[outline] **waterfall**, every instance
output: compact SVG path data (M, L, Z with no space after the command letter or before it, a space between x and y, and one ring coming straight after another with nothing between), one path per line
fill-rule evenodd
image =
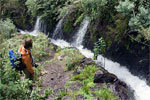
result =
M103 67L111 73L115 74L119 79L123 81L133 90L134 90L134 95L136 99L137 100L150 100L150 96L149 98L150 92L150 88L147 84L145 80L143 80L136 76L132 75L128 69L124 66L121 66L119 63L115 62L112 61L106 58L105 59L105 65L104 67L103 61L104 57L102 55L98 55L98 59L94 61L98 64L101 64L102 68ZM83 49L82 43L85 35L88 28L89 23L86 17L81 24L79 29L76 35L75 36L75 41L71 44L63 40L58 40L51 39L51 42L63 48L65 47L69 47L74 46L79 49L82 54L88 58L92 58L93 60L94 53L87 49ZM34 32L35 31L41 31L40 20L38 17L35 25L35 29L33 32L25 32L21 30L20 31L25 34L29 34L28 33L32 35ZM61 30L62 20L60 20L58 24L58 26L56 26L56 30L53 32L56 34L53 36L57 38L59 32L57 31ZM37 36L37 32L36 33ZM60 33L59 35L61 35Z
M127 66L121 66L119 63L115 62L112 61L106 58L105 59L105 67L103 63L104 63L104 57L102 55L98 55L98 59L94 61L98 64L99 64L111 73L115 74L118 78L124 82L133 90L134 90L134 95L136 100L150 100L150 96L149 98L150 92L150 88L147 84L145 80L143 80L136 76L132 75L130 71L125 67ZM83 39L85 35L86 31L88 27L89 21L88 23L87 19L84 19L76 35L75 36L75 42L74 40L73 44L67 42L63 40L53 40L52 38L51 42L63 48L65 47L69 47L74 46L80 50L80 51L85 57L93 59L94 53L87 49L83 49L83 46L81 45L83 41Z
M23 34L29 34L35 36L37 36L39 32L43 32L46 33L46 25L44 21L40 19L42 18L38 17L37 16L36 24L35 22L34 30L31 32L20 30L20 33Z
M150 100L149 93L150 95L150 88L147 84L146 81L142 80L138 77L131 74L128 69L124 66L121 66L119 63L111 61L111 60L105 58L105 69L109 71L111 73L115 74L119 79L123 81L130 87L131 87L132 90L134 90L134 93L136 100ZM97 60L96 63L101 63L104 58L102 55L99 55ZM104 67L103 64L102 66Z
M59 20L58 24L57 24L52 36L53 39L62 39L63 37L62 25L64 18L63 16L63 18Z
M80 25L80 27L77 33L74 38L75 38L74 43L73 41L73 45L78 46L80 46L82 44L83 40L88 28L89 22L87 18L88 17L85 17Z
M35 24L34 29L35 30L40 31L40 22L41 18L39 17L38 16Z

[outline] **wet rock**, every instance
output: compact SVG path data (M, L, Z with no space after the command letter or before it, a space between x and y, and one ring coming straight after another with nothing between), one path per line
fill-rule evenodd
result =
M85 69L82 67L80 67L76 69L73 73L75 75L79 74Z
M106 73L100 70L98 70L95 75L94 78L94 83L113 83L117 81L118 79L115 75L108 73Z
M90 58L84 58L81 60L80 61L81 66L90 65L94 64L94 61Z
M111 89L112 92L113 90L114 96L118 96L118 99L116 100L135 100L134 95L133 93L130 93L129 89L123 86L116 84L112 84L108 87Z
M100 84L107 83L107 86L113 91L114 95L114 96L118 96L118 99L116 100L135 100L130 98L132 97L128 95L130 94L129 91L129 90L126 84L118 79L116 76L110 73L105 70L106 71L100 70L98 70L95 75L94 79L94 83L99 83Z

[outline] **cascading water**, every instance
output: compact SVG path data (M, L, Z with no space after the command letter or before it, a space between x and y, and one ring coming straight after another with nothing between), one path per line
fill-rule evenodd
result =
M39 17L38 16L36 23L34 27L34 31L46 33L46 27L47 27L44 20L43 20Z
M74 38L75 38L74 42L73 43L74 46L78 46L82 45L83 40L88 28L89 22L87 18L88 17L85 17L81 24L79 29L77 33Z
M105 66L103 64L102 66L111 73L115 74L119 79L123 81L130 87L131 87L132 90L134 90L134 93L136 100L150 100L150 97L148 96L150 93L150 88L146 83L144 80L142 80L136 76L132 75L129 71L125 66L122 66L118 63L117 63L105 58ZM98 64L100 63L101 65L101 60L104 59L104 57L100 55L99 55L97 60L96 61L97 65Z
M54 30L52 38L55 39L62 39L63 37L62 24L62 23L64 19L64 16L63 18L59 20L58 24L56 26L55 30Z
M38 17L37 16L36 24L35 22L34 30L31 32L20 30L20 33L23 34L29 34L35 36L39 35L38 34L38 32L42 32L46 33L46 25L44 21L40 19L42 18Z
M40 22L41 18L39 17L37 17L37 20L34 27L34 30L39 31L40 31Z
M134 93L136 100L150 100L150 95L149 97L150 92L150 88L146 83L144 80L142 80L136 76L132 75L129 71L125 66L122 66L118 63L112 61L106 58L105 59L105 67L103 63L102 65L102 61L104 58L103 56L99 55L97 60L95 62L98 64L100 64L107 70L111 73L115 74L119 79L123 81L133 90L134 90ZM69 47L73 45L74 46L80 50L80 52L88 58L93 58L93 52L91 52L91 51L87 49L83 49L83 46L81 45L83 41L83 39L87 30L89 22L88 23L87 19L84 19L80 27L78 32L77 33L76 38L73 44L71 44L63 40L53 40L52 38L52 41L50 41L57 45L63 47L61 48L65 47ZM35 23L35 28L33 32L26 32L22 31L21 30L22 34L26 34L37 35L37 31L40 31L40 26L39 28L40 22L40 18L37 18L36 25ZM58 27L57 26L57 31L59 31L59 29L62 29ZM61 26L62 22L61 21L59 26ZM54 33L55 35L55 30Z
M136 100L150 100L150 95L149 97L150 91L150 87L148 86L144 80L142 80L136 76L132 75L129 71L125 66L122 66L118 63L112 61L106 58L105 57L105 66L104 65L104 64L102 64L104 57L101 55L99 55L97 60L95 61L97 64L101 64L101 66L105 67L106 70L107 70L111 73L115 74L119 79L123 81L133 90L134 90L134 95ZM81 53L87 57L88 58L92 58L93 60L94 53L87 49L83 49L83 46L81 45L83 41L84 36L86 32L89 22L84 20L83 22L84 22L80 28L76 36L76 37L75 41L71 44L63 40L53 40L52 38L51 42L57 45L63 47L61 48L67 47L71 47L72 45L79 49Z

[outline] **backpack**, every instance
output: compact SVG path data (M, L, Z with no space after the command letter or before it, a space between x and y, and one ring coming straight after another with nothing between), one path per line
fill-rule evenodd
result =
M25 69L23 68L27 68L26 67L22 62L22 55L18 52L14 53L12 49L10 49L9 52L9 58L11 63L12 69L14 69L18 71L21 71Z

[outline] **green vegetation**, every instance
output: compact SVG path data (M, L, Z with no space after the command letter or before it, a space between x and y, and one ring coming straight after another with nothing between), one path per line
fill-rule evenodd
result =
M65 2L65 0L27 0L26 3L26 4L28 8L28 12L32 14L34 16L40 16L44 19L46 20L49 25L49 27L54 27L56 23L57 17L55 16L59 15L57 13L59 8L62 7Z
M107 0L81 0L82 9L84 10L85 14L87 14L91 19L95 19L103 15L103 10L104 12L107 2Z
M110 46L111 48L112 43L119 43L123 44L126 48L127 49L129 49L129 44L135 42L135 41L145 45L148 46L149 40L149 34L150 19L149 14L150 10L149 9L150 3L147 2L142 0L122 0L120 1L112 0L71 0L70 3L66 3L66 4L60 11L59 9L59 14L65 16L64 12L68 13L67 20L64 21L64 31L67 32L72 32L74 25L81 22L84 17L87 16L91 21L92 19L91 24L89 28L90 36L90 40L94 42L98 42L98 38L103 37L106 43L107 48L108 50ZM78 16L76 17L70 16L72 15L72 14ZM73 13L77 12L76 13L76 14Z
M97 84L93 83L93 81L95 73L98 69L99 68L94 65L87 65L89 66L85 66L84 70L79 74L75 75L73 75L71 81L66 84L67 94L68 95L73 97L73 100L76 100L76 97L80 95L84 97L85 99L92 100L95 96L96 95L98 97L103 99L103 100L107 99L105 100L116 100L116 99L113 95L111 91L110 93L110 90L106 88L102 89L104 88L93 90L93 89L96 85ZM72 86L72 84L75 84L76 83L82 84L79 90L72 90L68 87Z
M145 1L141 0L134 0L128 1L130 0L126 0L124 1L120 1L118 6L116 6L117 11L126 17L129 17L129 21L128 24L130 28L130 31L133 31L141 33L131 37L135 38L135 39L140 42L144 37L146 42L147 39L148 40L145 36L149 36L150 32L149 34L148 29L150 26L150 13L149 15L150 9L149 10L150 3L146 2L145 4ZM144 33L143 35L143 30L142 32L143 28L145 30ZM148 32L145 32L146 31Z
M55 99L53 100L61 100L62 98L63 97L67 95L66 91L64 90L60 90L59 92L59 96L55 97Z
M18 72L17 72L13 69L11 67L9 59L8 52L9 49L14 49L12 50L17 51L22 43L24 39L29 37L33 39L34 43L33 46L34 44L32 51L33 56L34 56L37 58L34 60L38 61L47 55L44 51L44 50L47 46L48 42L47 40L47 36L46 36L42 34L37 37L35 37L27 35L21 36L22 35L17 35L9 39L8 39L1 44L0 45L1 49L0 50L0 77L1 75L0 84L0 95L1 93L0 99L3 100L18 99L16 100L32 99L32 98L34 95L31 96L32 93L31 92L29 88L32 83L32 82L26 79L22 80L21 77L22 75ZM39 68L36 70L35 68L35 80L37 80L37 75L38 77L37 73L39 74L40 69L41 71L40 65ZM37 83L39 81L35 82Z
M13 34L17 31L16 28L10 19L7 19L3 21L0 21L0 42L1 42L6 39L11 38Z
M90 39L94 42L99 39L97 38L103 37L106 42L108 49L114 41L115 42L121 43L121 42L128 47L130 47L126 45L133 40L133 39L137 41L140 42L148 43L149 39L149 38L146 37L150 34L148 28L149 30L150 22L150 16L149 11L150 3L142 0L119 0L121 1L113 0L60 0L41 0L43 1L35 0L12 0L8 1L4 0L0 0L0 16L2 19L9 18L14 22L14 24L20 27L24 27L22 26L27 23L30 25L34 23L33 17L40 16L44 19L45 19L49 27L55 27L57 21L64 16L66 16L64 23L63 22L64 28L64 32L69 33L65 35L68 35L72 32L75 27L76 26L82 21L85 16L89 17L89 19L93 21L92 22L90 28ZM122 39L127 37L128 34L132 39L130 39L126 42ZM129 34L133 32L136 32L136 34ZM100 26L100 29L96 28ZM23 11L21 12L18 11Z
M59 52L58 51L57 57L62 57L62 59L61 63L68 68L66 69L69 70L74 69L75 65L79 64L80 60L85 57L81 54L80 53L77 49L71 48L66 48L64 49Z
M115 100L119 97L114 97L112 92L107 88L102 89L104 90L99 90L95 92L96 94L99 98L103 98L105 100Z
M74 35L74 32L85 17L87 17L90 21L87 38L94 43L95 41L93 52L94 50L94 59L96 59L99 53L105 54L105 50L109 49L113 43L119 44L123 44L126 48L128 50L132 49L132 43L136 45L135 41L136 41L145 45L141 45L141 51L137 50L137 52L141 52L149 45L150 39L150 2L142 0L0 0L0 73L0 95L1 93L0 99L3 100L32 100L43 99L47 97L51 94L53 94L53 90L49 89L45 90L44 94L38 94L42 81L39 77L40 76L39 72L42 71L43 64L39 68L35 68L35 82L38 88L31 92L29 88L32 82L26 79L23 80L21 79L22 75L11 68L8 55L8 50L11 49L16 52L19 48L25 38L30 38L34 41L33 45L32 54L35 58L35 61L38 62L42 61L46 57L51 55L45 52L46 48L56 51L56 56L55 60L45 61L44 64L50 63L57 59L58 62L65 66L67 71L72 71L78 68L81 68L80 64L80 60L85 57L76 49L72 48L68 48L62 49L59 47L55 48L55 46L51 45L48 48L48 40L46 35L39 33L38 37L27 35L20 35L17 33L17 29L25 29L33 25L35 21L35 17L40 16L48 25L48 30L51 34L53 29L58 21L58 20L64 17L63 25L64 37L69 37ZM95 90L97 91L91 90L97 85L93 83L93 80L95 73L98 69L95 65L87 65L89 66L84 66L84 70L79 73L81 74L73 75L71 81L66 84L66 90L60 91L58 96L54 99L59 100L65 96L72 96L74 100L75 98L80 95L89 100L91 100L95 96L101 99L116 100L116 97L114 97L112 92L106 87ZM81 88L75 91L68 89L73 83L77 83L81 84Z
M103 38L101 37L97 43L95 43L94 48L93 52L94 50L94 59L97 59L97 57L99 53L104 54L106 49L106 44Z
M33 16L29 15L27 12L27 7L25 5L26 0L0 0L0 19L6 20L4 19L8 18L11 19L16 26L17 24L17 27L24 29L26 28L26 23L30 24L28 25L33 25L34 23Z

